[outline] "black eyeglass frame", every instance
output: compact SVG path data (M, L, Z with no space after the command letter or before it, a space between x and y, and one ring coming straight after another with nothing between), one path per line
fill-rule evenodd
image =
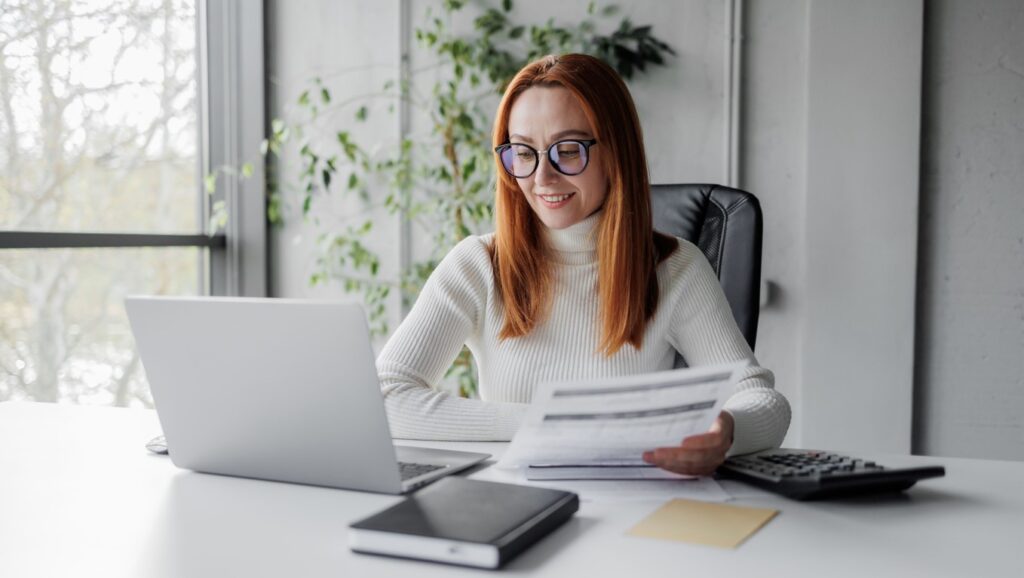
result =
M505 143L494 148L494 152L498 155L499 162L506 173L514 178L528 178L534 174L539 167L540 163L540 154L543 152L548 159L554 169L560 173L567 176L576 176L583 173L589 165L590 157L590 148L594 145L598 143L598 139L563 139L552 144L542 151L537 150L531 146L524 143ZM585 163L581 170L575 173L569 173L563 170L558 163L559 162L552 157L552 152L556 147L566 143L576 143L583 147L586 155ZM523 176L517 176L506 166L501 156L503 151L511 149L513 145L527 148L534 153L535 159L533 170L529 173Z

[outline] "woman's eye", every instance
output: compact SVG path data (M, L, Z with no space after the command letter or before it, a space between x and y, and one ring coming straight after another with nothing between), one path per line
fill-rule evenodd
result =
M574 149L562 149L558 150L558 156L561 158L572 159L578 157L579 153L578 149L572 148Z
M532 159L533 155L531 153L527 152L519 152L517 153L516 154L517 158L521 160L527 160Z

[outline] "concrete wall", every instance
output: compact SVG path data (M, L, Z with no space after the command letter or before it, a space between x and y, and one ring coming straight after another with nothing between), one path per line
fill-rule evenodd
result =
M896 452L910 451L911 403L916 364L916 451L1012 457L1021 445L1022 305L1021 161L1024 157L1020 2L988 0L980 4L930 1L926 21L921 1L774 0L770 2L689 1L631 3L633 22L648 22L681 53L670 65L630 84L644 124L653 182L728 181L728 165L739 160L739 184L759 195L765 210L764 276L771 290L762 312L757 351L760 362L776 371L778 388L794 403L794 419L787 445ZM268 67L276 81L269 86L272 114L279 114L301 91L301 83L319 73L330 79L337 100L377 87L397 74L403 43L417 67L431 64L409 35L428 2L292 1L268 1ZM317 225L296 220L272 236L272 291L278 296L341 296L337 286L310 291L307 282ZM742 8L739 158L729 158L729 114L730 14ZM569 19L586 9L585 0L557 3L523 0L516 3L516 18L526 22ZM388 271L394 271L400 257L399 224L380 218L377 239ZM361 134L396 142L401 133L396 117L374 113ZM320 218L337 218L352 206L335 200ZM925 64L925 124L920 126L922 60ZM336 128L351 128L350 110L328 122ZM919 175L923 175L920 241L917 234ZM919 173L918 146L924 136L924 173ZM412 231L412 244L422 246L423 232ZM414 133L424 125L413 116L408 129ZM455 26L471 26L470 14ZM922 31L929 30L922 57Z
M312 79L319 78L332 94L332 105L323 107L315 132L330 141L336 131L350 130L359 142L393 146L401 139L398 115L387 113L388 100L368 96L380 91L385 82L397 79L401 55L399 38L401 30L398 3L320 0L294 0L286 2L266 1L266 56L269 117L280 117L292 122L303 118L303 109L296 103L302 91L311 89L318 94ZM287 198L285 227L270 231L270 291L272 296L344 299L356 299L334 284L310 286L310 276L317 268L319 237L327 232L361 224L366 217L360 213L361 203L342 192L315 198L310 218L303 219L301 193L296 186L301 165L296 146L287 146L283 158L272 166ZM375 222L375 235L370 245L382 255L382 275L394 278L398 269L399 246L395 241L399 234L399 223L380 210L369 215ZM365 103L372 111L365 122L355 123L352 115ZM292 134L292 142L301 141L302 135Z
M670 58L668 66L652 68L630 82L645 136L652 183L725 182L727 161L727 135L725 118L728 113L726 66L728 43L727 3L719 0L686 0L671 2L643 2L630 4L628 16L636 24L653 24L653 34L669 43L679 56ZM564 26L585 16L588 1L554 2L542 0L517 0L509 17L518 24L542 24L549 19ZM410 66L416 72L411 83L425 95L439 76L435 55L412 39L409 43ZM412 254L417 261L430 257L433 231L417 226L411 229ZM473 19L481 13L477 5L469 4L449 25L456 33L473 34ZM440 2L408 2L410 31L424 27L425 10ZM428 138L432 127L423 112L413 109L409 132L415 137ZM607 18L592 17L602 32L610 32L626 14ZM500 99L496 96L484 101L483 106L495 109Z
M419 45L412 35L416 28L425 27L428 8L439 14L439 1L362 2L355 0L267 1L267 58L270 116L296 120L300 115L295 99L319 76L333 93L333 103L352 102L345 106L335 106L318 121L318 129L329 135L338 130L353 130L361 143L394 146L402 136L429 140L432 127L423 110L414 105L404 126L397 114L387 114L387 100L359 98L380 89L386 80L397 79L403 55L408 59L414 91L427 97L439 74L434 55ZM645 2L630 6L629 17L636 23L654 24L654 34L668 42L680 55L664 67L657 67L631 82L647 141L652 182L726 182L729 159L727 121L730 95L727 85L729 50L727 4L718 0L688 0L680 2ZM285 228L271 232L271 294L276 296L348 298L337 285L309 287L308 279L316 267L317 239L324 231L346 226L357 204L340 192L314 202L315 219L301 219L297 191L293 191ZM416 261L431 256L433 231L416 225L404 232L398 220L380 211L374 214L375 230L373 245L383 257L381 276L395 278L405 246ZM561 24L571 23L585 14L588 1L552 3L539 0L519 0L510 18L526 24L542 24L550 18ZM296 183L301 164L293 149L276 167L284 183ZM471 4L447 24L454 30L469 34L480 7ZM372 111L366 123L353 123L352 114L363 103L368 103ZM625 14L607 18L593 18L608 33ZM392 302L391 328L398 323L398 296Z
M804 401L804 443L810 446L905 453L910 450L914 329L914 303L918 189L922 0L848 2L844 0L816 0L810 4L809 37L805 230L805 298L801 385Z
M915 422L915 452L932 454L1024 460L1024 3L1017 0L929 0L926 12L923 152L922 167L919 290Z
M821 0L745 4L743 156L741 185L759 195L766 210L764 274L775 297L763 311L759 357L774 362L781 388L791 398L797 413L787 444L867 451L907 452L910 448L916 236L922 2L854 2Z
M778 0L771 3L753 2L745 4L742 81L742 137L740 141L740 184L758 196L764 213L764 226L762 276L767 281L768 301L761 309L756 352L760 362L775 371L777 387L787 395L793 408L793 416L786 445L801 445L805 410L801 390L802 321L805 297L803 281L805 266L804 253L806 188L807 28L808 0Z

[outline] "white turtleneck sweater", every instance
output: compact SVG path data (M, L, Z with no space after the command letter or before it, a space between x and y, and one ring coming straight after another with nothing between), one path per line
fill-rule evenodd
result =
M448 253L427 281L412 310L378 356L377 367L392 434L400 438L444 440L510 440L518 428L538 383L622 376L672 369L676 351L680 352L691 367L744 360L751 362L724 408L735 418L734 440L730 455L779 446L788 428L791 410L785 398L773 389L774 374L759 366L737 326L716 276L699 248L681 239L677 250L658 266L659 304L655 314L648 322L640 350L627 343L609 358L598 351L601 326L597 293L596 226L601 216L600 212L573 226L562 230L547 229L547 239L555 264L556 287L549 317L526 336L502 340L497 337L504 322L502 304L495 289L491 263L486 248L494 235L467 237ZM479 370L479 399L463 399L435 388L465 343L471 350Z

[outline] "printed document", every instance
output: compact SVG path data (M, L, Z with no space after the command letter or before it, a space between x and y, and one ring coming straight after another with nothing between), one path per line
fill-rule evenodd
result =
M618 378L561 383L542 383L521 427L500 462L498 467L523 468L537 472L547 470L551 474L541 474L537 478L558 479L557 468L563 468L577 479L601 477L601 468L615 469L615 479L651 477L651 469L641 458L644 451L660 447L679 445L685 437L706 432L733 391L745 362L727 365L682 369ZM635 476L623 475L631 469L636 472Z

